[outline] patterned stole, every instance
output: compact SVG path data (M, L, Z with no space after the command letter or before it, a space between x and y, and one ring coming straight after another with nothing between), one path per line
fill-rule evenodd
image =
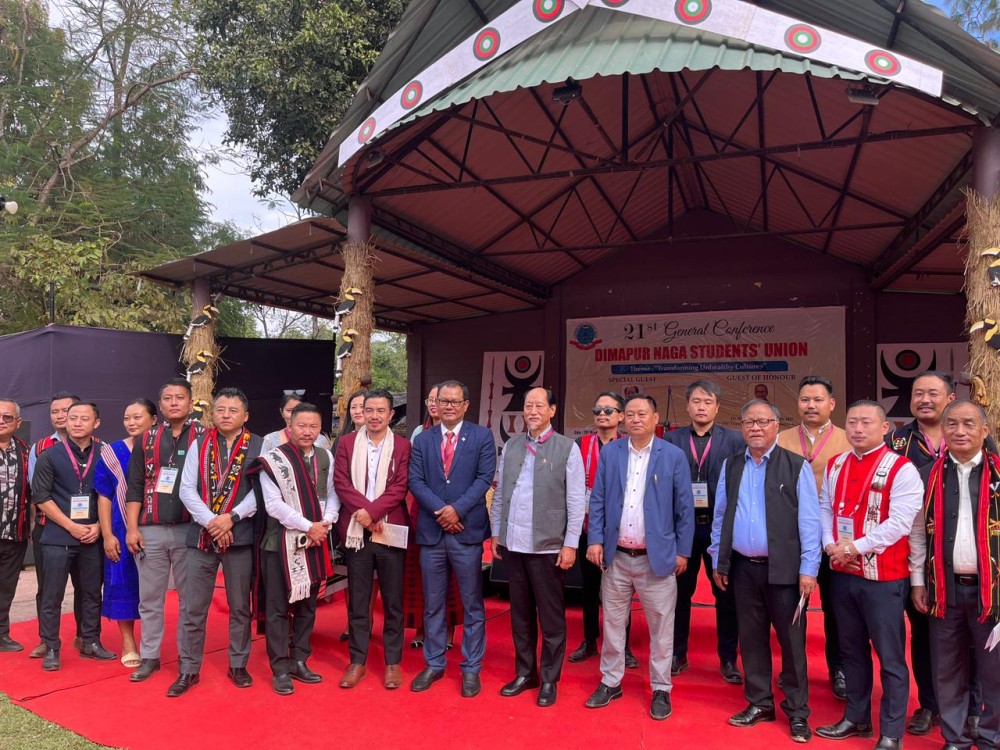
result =
M123 520L127 519L126 508L127 482L125 470L121 465L112 445L103 442L100 447L100 456L108 470L116 480L115 500Z
M244 428L236 440L227 465L224 469L221 464L219 448L219 435L217 429L208 430L202 439L199 459L201 497L214 515L228 513L234 506L239 493L243 472L243 467L249 447L251 433ZM199 549L207 552L215 549L212 538L206 530L202 529L199 539Z
M323 513L314 476L305 462L303 454L294 444L285 443L259 459L257 466L268 474L278 488L284 501L310 522L321 521ZM332 567L327 544L299 548L298 541L303 533L285 528L281 538L286 583L289 594L289 604L309 597L312 586L332 575Z
M14 484L19 485L20 493L16 496L14 511L15 515L14 534L14 541L27 541L29 530L29 515L30 487L28 480L28 462L30 450L24 442L14 436L13 440L17 459L17 473Z
M1000 533L1000 456L984 449L984 458L978 492L977 515L974 520L975 526L976 552L978 561L980 597L980 623L1000 621ZM924 511L927 539L928 593L931 604L930 615L945 617L947 601L945 573L944 533L938 527L944 517L944 478L946 467L950 459L947 454L934 462L925 491Z

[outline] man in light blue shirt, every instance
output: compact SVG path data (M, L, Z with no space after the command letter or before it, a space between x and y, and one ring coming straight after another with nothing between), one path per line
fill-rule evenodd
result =
M805 642L805 609L816 582L821 553L821 527L819 501L813 472L802 457L776 445L781 416L772 403L756 398L742 407L741 422L747 451L729 457L723 467L716 496L710 551L715 568L714 577L719 588L726 589L732 581L737 608L740 647L746 676L745 685L746 708L729 719L731 725L745 727L776 719L771 683L772 667L770 632L773 627L782 653L781 683L786 696L781 706L789 719L792 740L805 743L813 736L807 720L809 714Z

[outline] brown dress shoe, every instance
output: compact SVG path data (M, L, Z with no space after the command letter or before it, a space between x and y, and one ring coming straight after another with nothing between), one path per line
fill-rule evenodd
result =
M365 675L366 669L364 665L351 663L345 672L339 684L340 688L354 688Z
M36 659L42 658L47 654L48 648L44 642L40 642L39 644L35 646L29 654L29 658Z
M400 687L402 683L402 672L399 664L395 664L393 665L387 665L385 669L384 682L384 687L387 689L396 689Z

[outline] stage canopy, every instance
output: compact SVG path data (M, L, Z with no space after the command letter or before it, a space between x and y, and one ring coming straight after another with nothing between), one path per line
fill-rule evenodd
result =
M414 0L295 199L302 206L333 218L307 220L260 237L167 265L146 275L176 285L201 277L227 295L330 315L343 267L336 250L345 237L349 203L361 200L371 207L371 232L379 246L375 310L379 326L403 331L419 324L542 308L556 286L609 257L626 260L630 248L659 245L664 263L697 263L711 253L712 240L777 236L811 253L839 258L863 268L875 291L961 293L964 261L959 243L965 224L964 194L976 171L1000 171L996 126L1000 109L1000 58L934 8L917 0L762 0L753 4L731 0ZM709 210L719 217L719 231L685 236L674 223L686 214Z

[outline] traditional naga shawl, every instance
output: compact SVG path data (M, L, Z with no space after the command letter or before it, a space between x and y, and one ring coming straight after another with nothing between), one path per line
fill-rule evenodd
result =
M980 622L996 622L1000 617L1000 509L1000 455L984 450L976 516L974 523L979 576ZM944 533L938 527L944 517L944 476L949 459L946 455L936 460L931 470L925 493L924 513L927 539L928 593L932 616L941 617L945 615L947 600L945 569Z
M15 488L13 488L15 502L13 510L14 517L12 526L14 541L21 542L28 539L29 527L29 504L31 495L28 477L28 460L30 450L27 445L14 435L12 440L17 459L17 470L15 478Z
M278 488L284 501L310 522L321 521L323 514L313 468L307 464L302 452L293 444L286 443L260 457L254 469L266 472ZM281 552L289 594L289 604L309 597L311 586L325 580L333 573L327 544L300 548L298 541L303 532L286 528L281 536Z
M155 489L157 482L158 471L161 467L160 450L160 443L165 430L171 429L169 424L165 420L153 429L146 432L143 436L145 482L144 487L144 493L145 513L154 525L159 523L159 515ZM188 433L187 450L190 450L191 445L204 434L205 428L197 421L189 419L182 430L190 428ZM179 481L174 488L179 487Z
M249 448L251 432L244 428L234 442L227 466L222 467L219 446L219 434L217 429L208 430L201 441L199 460L201 498L215 516L226 513L232 510L239 495L243 472L243 468ZM200 550L207 551L213 550L213 540L206 530L202 529L198 544Z

